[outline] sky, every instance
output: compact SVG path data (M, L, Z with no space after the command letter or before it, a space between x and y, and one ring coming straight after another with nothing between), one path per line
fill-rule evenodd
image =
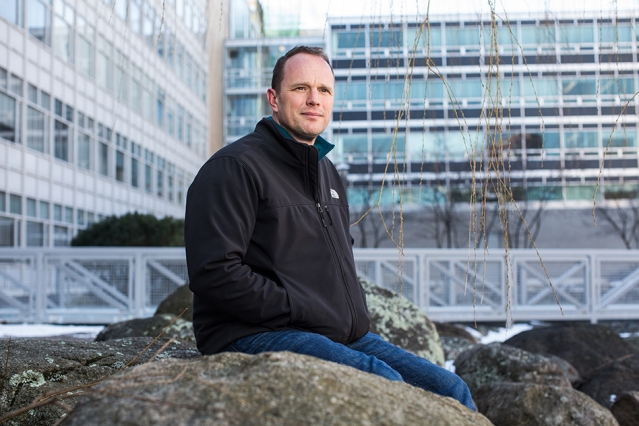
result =
M513 13L554 12L582 10L607 12L617 10L639 10L639 0L309 0L259 0L265 10L296 12L300 14L300 21L302 29L323 29L327 16L334 17L391 16L424 16L427 11L431 14L443 14L458 13L467 14L488 13L491 9L491 4L499 15Z

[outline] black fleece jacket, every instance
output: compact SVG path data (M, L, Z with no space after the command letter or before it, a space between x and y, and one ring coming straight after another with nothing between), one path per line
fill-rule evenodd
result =
M321 334L336 342L349 343L363 336L368 331L370 322L363 290L357 278L352 250L346 192L334 166L326 157L319 160L317 148L296 141L282 134L273 120L264 118L256 127L254 132L218 151L203 165L188 191L185 224L185 239L190 288L194 294L194 327L198 348L204 354L213 354L237 339L260 332L291 329L298 329Z

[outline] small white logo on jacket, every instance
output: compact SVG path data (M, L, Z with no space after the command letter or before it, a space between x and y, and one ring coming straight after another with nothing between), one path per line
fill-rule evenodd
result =
M332 198L339 199L339 195L336 190L335 190L331 188L330 191Z

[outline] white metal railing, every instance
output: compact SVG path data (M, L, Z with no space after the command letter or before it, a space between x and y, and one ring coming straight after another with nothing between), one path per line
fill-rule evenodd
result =
M540 250L541 259L533 250L512 250L506 255L503 250L493 249L488 256L483 251L422 249L405 249L402 256L395 249L354 249L358 273L381 286L400 292L421 307L431 319L441 321L494 321L639 319L639 250ZM160 302L187 280L184 248L85 248L29 249L0 249L0 319L8 322L107 323L152 315Z

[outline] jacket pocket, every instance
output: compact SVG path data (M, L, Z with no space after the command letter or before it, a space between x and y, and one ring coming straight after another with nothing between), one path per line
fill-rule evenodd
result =
M271 269L277 278L279 282L286 291L288 300L290 308L290 316L289 325L294 324L298 319L298 310L295 302L289 287L285 281L276 269Z

